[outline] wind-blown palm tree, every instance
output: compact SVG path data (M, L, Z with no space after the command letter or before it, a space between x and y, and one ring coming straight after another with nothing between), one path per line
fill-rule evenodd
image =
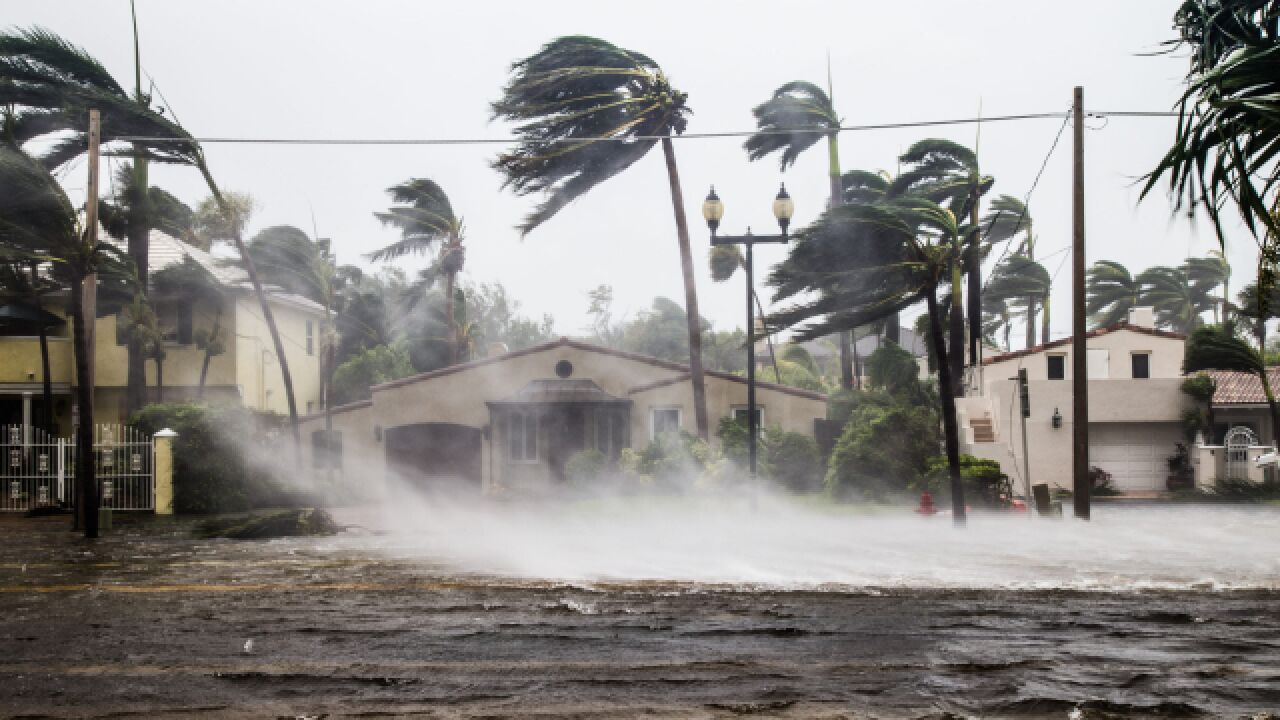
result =
M1042 333L1040 342L1045 343L1049 342L1051 282L1052 278L1046 269L1039 263L1023 255L1017 254L1010 256L996 266L992 273L985 292L985 296L1017 305L1023 304L1027 313L1033 312L1036 305L1042 307L1043 315L1041 326ZM1034 323L1034 316L1026 320L1029 325Z
M1152 307L1155 313L1157 324L1177 332L1189 334L1202 324L1201 314L1210 309L1213 302L1206 289L1191 284L1185 267L1155 266L1144 271L1135 278L1142 286L1141 302Z
M874 172L859 170L852 170L841 175L842 198L843 204L862 204L879 202L887 197L892 183L892 177L885 171ZM886 317L881 324L886 338L896 344L900 344L901 318L897 311ZM856 331L850 334L856 335Z
M991 297L990 293L983 293L983 340L994 346L1002 346L1005 352L1011 351L1010 339L1014 318L1014 314L1008 302L1004 299ZM1002 343L997 342L997 333L1001 335Z
M204 351L197 393L197 397L203 398L211 359L225 351L225 342L222 336L225 331L221 324L226 295L221 283L202 265L188 255L181 262L170 265L156 272L152 278L153 291L160 297L182 298L194 303L197 308L212 308L213 318L209 328L197 328L193 334L193 338L198 348Z
M1037 237L1033 229L1033 221L1028 209L1022 200L1006 194L998 196L991 201L987 214L981 219L981 225L985 230L985 239L986 243L1010 242L1020 237L1021 239L1013 254L1021 255L1034 261ZM1020 303L1024 308L1027 321L1025 329L1025 346L1030 347L1036 344L1036 323L1038 296L1028 296ZM1041 332L1047 337L1048 329Z
M779 152L780 169L785 172L802 153L814 145L824 136L827 141L830 208L844 202L844 189L840 167L838 140L840 119L834 107L833 97L814 84L802 81L792 81L775 90L771 98L753 109L758 132L748 137L744 144L749 160L754 161ZM854 383L850 333L842 333L839 338L842 387L849 389Z
M1222 286L1221 299L1211 301L1215 325L1229 323L1229 283L1231 271L1223 253L1214 250L1208 257L1198 258L1189 258L1183 262L1189 283L1194 287L1197 294L1210 298L1217 287Z
M493 117L515 123L519 146L495 159L494 166L506 176L504 185L520 195L540 193L546 198L519 227L525 235L600 183L633 165L661 140L667 170L683 276L691 374L697 434L705 440L709 434L704 383L700 325L694 266L682 191L671 136L682 134L687 125L687 95L673 87L659 65L647 56L588 36L565 36L549 42L536 53L513 64L511 77L500 99L492 104Z
M1143 284L1141 280L1132 276L1127 267L1116 261L1102 260L1094 263L1086 272L1086 313L1095 327L1103 327L1115 324L1127 319L1131 310L1140 304L1142 296Z
M811 293L814 299L799 301L771 316L771 322L781 327L796 327L795 340L802 341L872 323L923 299L927 304L930 338L938 362L939 384L945 388L952 383L937 293L950 279L954 239L960 231L950 211L928 200L907 197L870 204L846 205L829 209L817 222L799 232L787 258L772 271L768 283L776 289L776 302ZM955 401L950 392L940 392L955 521L963 524L965 511L959 466L959 443ZM954 344L949 351L962 354L964 347Z
M141 160L189 165L198 169L223 215L234 220L240 214L216 184L200 145L182 127L123 90L95 58L48 30L34 29L0 33L0 106L14 108L19 118L15 137L27 138L22 143L57 133L60 139L40 159L48 168L60 166L86 152L89 140L85 121L91 108L101 111L101 141L104 147L128 137L135 163ZM301 440L298 425L297 405L288 363L273 312L242 238L242 224L236 220L228 225L235 230L232 238L257 298L274 347L284 385L297 461L301 463ZM147 186L143 179L137 187Z
M968 329L971 336L969 347L971 364L977 365L977 344L980 337L981 249L982 242L979 209L981 198L994 183L993 178L981 174L976 153L954 142L935 138L916 142L899 159L906 168L894 181L890 190L891 195L917 195L947 207L964 227L959 227L960 234L953 238L953 259L951 272L952 302L950 325L950 343L956 347L964 347L965 325L964 288L961 280L966 267L970 270L969 293L972 304L967 310L972 319ZM964 358L962 353L953 353L950 359L952 364L953 393L963 395Z
M1236 318L1243 319L1246 325L1255 338L1260 352L1265 351L1266 345L1268 322L1280 316L1280 287L1273 286L1270 295L1260 299L1256 283L1250 283L1243 288L1237 296Z
M1234 334L1229 327L1217 326L1206 326L1196 329L1185 343L1183 367L1186 373L1212 369L1245 372L1259 377L1268 404L1273 432L1273 442L1280 448L1280 407L1277 403L1268 375L1263 351L1252 348Z
M94 318L85 316L84 294L86 284L98 273L121 273L126 265L114 245L95 239L96 235L81 227L76 213L65 193L47 169L34 159L12 146L0 144L0 184L5 190L0 196L0 251L5 261L33 262L42 261L51 263L54 277L70 286L71 296L69 308L73 323L73 348L78 381L75 390L81 420L77 433L77 506L87 538L98 536L97 487L93 457L93 386L87 379L92 377L93 350L89 343L88 323L94 322Z
M408 254L424 254L437 249L438 255L423 277L425 291L439 276L445 279L444 296L450 363L458 363L459 332L454 310L456 279L464 264L465 252L462 220L455 213L447 195L437 183L425 178L414 178L386 190L396 204L384 212L374 213L383 224L400 230L401 239L368 255L372 261L390 261Z

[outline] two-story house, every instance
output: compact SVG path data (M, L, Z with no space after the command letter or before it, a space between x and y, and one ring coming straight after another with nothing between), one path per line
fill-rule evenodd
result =
M1181 390L1184 335L1155 329L1151 308L1135 308L1127 322L1094 330L1086 335L1089 409L1090 464L1111 474L1114 487L1131 496L1165 492L1169 457L1175 453L1178 442L1186 442L1181 418L1192 402ZM961 452L998 461L1018 492L1023 492L1029 466L1031 483L1068 488L1072 487L1072 356L1071 337L984 359L979 376L980 394L957 400L961 432ZM1023 461L1022 427L1017 379L1020 368L1027 371L1031 415L1025 420L1029 460Z
M158 231L152 234L149 261L151 275L190 257L211 273L223 290L220 299L195 298L179 291L168 295L153 291L151 300L164 336L163 399L173 401L197 397L232 399L255 411L287 414L287 403L276 353L257 300L242 270L219 263L209 254ZM61 435L69 433L76 414L72 392L76 380L65 294L42 298L42 309L17 299L0 307L0 425L30 424L42 417L43 377L38 331L41 322L48 327L49 371L53 392L53 418ZM319 342L325 309L307 298L270 288L269 301L284 343L300 414L316 410L320 404ZM106 423L123 422L127 374L127 351L120 328L120 313L97 317L95 329L95 420ZM205 371L205 351L195 344L201 330L211 333L216 323L224 352L210 357ZM148 401L159 399L156 363L146 362Z

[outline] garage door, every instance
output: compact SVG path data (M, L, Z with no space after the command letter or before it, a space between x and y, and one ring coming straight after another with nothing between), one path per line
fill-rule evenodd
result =
M1091 423L1090 428L1090 463L1110 473L1114 487L1125 492L1166 491L1167 458L1175 452L1175 444L1184 440L1179 423L1145 423L1141 424Z
M481 462L482 434L479 429L455 424L427 423L388 428L384 433L388 473L396 479L406 482L423 490L479 490L481 482Z

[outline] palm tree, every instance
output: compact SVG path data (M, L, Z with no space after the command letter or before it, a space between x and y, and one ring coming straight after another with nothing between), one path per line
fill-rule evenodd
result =
M1142 286L1141 302L1152 307L1155 312L1157 324L1177 332L1189 334L1201 324L1201 314L1208 309L1211 303L1207 293L1191 284L1185 267L1156 266L1148 269L1139 274L1136 279Z
M939 384L944 388L952 384L937 292L946 286L954 259L954 238L960 233L951 211L925 199L906 197L870 204L846 205L829 209L817 222L799 232L786 260L774 268L768 281L776 290L776 302L804 294L812 296L772 315L773 325L796 328L795 341L803 341L875 322L924 299L927 305L931 341L938 363ZM959 444L955 402L951 393L941 392L941 400L955 521L962 525L965 513L959 465ZM950 352L963 353L962 345L951 345Z
M298 426L297 405L290 372L275 317L242 238L243 213L225 197L214 180L201 147L182 127L125 92L94 57L49 31L37 28L0 33L0 106L16 108L21 118L19 136L30 140L56 133L61 137L40 159L47 167L59 167L87 151L88 135L83 121L91 108L102 112L101 141L105 147L121 138L148 138L147 142L131 140L133 159L189 165L198 169L222 215L228 219L233 240L256 296L273 343L286 394L297 461L301 463L301 440Z
M992 199L987 213L980 222L985 229L985 239L986 243L1009 242L1021 236L1021 241L1013 253L1024 256L1030 260L1034 260L1037 237L1034 232L1032 218L1024 202L1015 197L1005 194ZM1037 296L1027 296L1022 302L1027 320L1025 331L1025 345L1029 348L1036 344L1036 324L1035 326ZM1047 338L1048 332L1047 327L1041 333Z
M1183 367L1186 373L1194 373L1198 371L1212 369L1245 372L1259 377L1268 405L1273 433L1273 442L1280 448L1280 407L1277 403L1268 374L1263 351L1253 348L1236 336L1228 326L1204 326L1195 330L1185 343Z
M1221 299L1211 302L1215 325L1229 323L1229 290L1230 268L1223 253L1215 250L1208 257L1198 258L1189 258L1183 262L1189 283L1195 288L1197 294L1202 294L1207 298L1213 294L1213 290L1220 286L1222 287Z
M73 325L73 346L77 377L76 396L80 411L80 422L77 433L77 506L87 539L98 536L97 489L93 459L93 386L87 379L92 377L93 351L89 343L88 325L95 318L85 316L84 294L87 282L91 282L97 273L121 273L126 265L115 246L96 239L96 234L81 227L75 211L65 193L47 169L34 159L11 146L0 144L0 186L6 189L0 196L0 249L6 261L51 262L54 276L71 287L70 309Z
M445 280L445 317L447 322L450 365L458 362L459 335L453 306L457 275L462 269L465 259L462 219L455 215L448 197L438 184L426 178L414 178L386 190L396 205L375 215L383 224L400 230L401 239L368 255L370 260L386 262L410 254L426 253L438 247L438 255L423 279L426 283L423 289L428 289L436 277L443 276Z
M859 170L853 170L841 175L842 199L843 204L874 203L887 197L893 178L885 171L874 172ZM901 320L899 312L895 312L884 319L881 324L886 338L896 344L900 343Z
M1129 270L1119 262L1104 260L1093 263L1086 273L1086 313L1095 327L1103 327L1115 324L1127 319L1131 310L1139 305L1142 297L1143 282L1131 275Z
M745 267L745 259L740 249L735 245L718 245L711 248L709 255L709 263L712 279L716 282L726 282L741 268ZM765 325L764 334L768 346L777 384L782 382L772 333ZM759 320L763 324L767 316L755 288L749 288L752 298L756 305ZM755 342L754 338L749 333L746 342ZM750 331L754 335L754 327Z
M989 292L983 294L983 340L994 346L1002 346L1005 352L1011 351L1010 338L1014 316L1009 304L1004 298L993 298ZM1003 342L997 344L997 333L1001 333Z
M1267 325L1270 320L1280 317L1280 287L1273 286L1270 295L1260 299L1256 283L1250 283L1243 288L1237 296L1238 304L1236 308L1236 316L1245 320L1245 324L1250 330L1256 339L1259 351L1264 352L1266 347Z
M977 365L977 342L981 335L980 314L981 271L981 241L979 210L981 196L989 190L995 180L981 174L976 153L954 142L934 138L920 141L911 146L899 159L907 167L894 181L890 189L890 195L914 194L946 206L963 226L959 228L961 234L952 239L953 255L951 272L952 306L950 321L950 343L957 348L964 346L965 321L964 289L961 282L965 268L969 268L970 322L970 364ZM953 353L950 359L952 365L953 393L963 395L964 353Z
M210 328L199 328L192 335L198 348L204 351L198 388L196 397L203 398L210 364L213 357L225 352L224 329L221 323L226 298L223 287L208 269L188 255L183 258L182 262L170 265L156 272L152 279L152 284L156 294L163 297L180 298L190 301L197 307L213 308L213 318Z
M657 63L644 55L589 36L567 36L553 40L531 56L512 64L512 74L501 99L492 104L493 118L515 122L520 145L495 159L494 166L506 175L505 185L521 195L541 193L547 197L519 227L524 236L590 189L634 164L661 139L668 177L683 276L690 365L697 434L704 440L709 436L695 275L682 191L671 136L682 134L687 125L687 95L673 87Z
M985 295L993 300L1025 305L1025 310L1028 315L1027 324L1034 325L1035 319L1031 315L1037 303L1043 310L1041 343L1049 342L1051 285L1052 279L1047 270L1039 263L1023 255L1016 254L1010 256L995 267L986 288Z
M744 146L751 161L759 160L775 152L779 153L780 169L785 172L797 160L799 156L825 136L827 142L830 195L829 207L844 203L844 196L838 146L840 119L834 107L833 97L814 84L802 81L793 81L780 86L768 100L753 109L758 131L745 141ZM841 333L839 341L842 386L847 389L853 386L852 348L849 333Z

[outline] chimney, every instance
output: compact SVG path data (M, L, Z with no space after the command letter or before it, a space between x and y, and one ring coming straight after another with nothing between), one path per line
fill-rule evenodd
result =
M1154 328L1155 324L1154 311L1152 307L1148 306L1130 308L1128 315L1128 325L1137 326L1147 328Z

